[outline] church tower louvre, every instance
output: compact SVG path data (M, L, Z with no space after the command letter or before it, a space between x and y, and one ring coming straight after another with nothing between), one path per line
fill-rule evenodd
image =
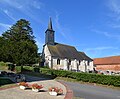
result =
M54 45L55 44L54 39L54 32L55 32L52 27L52 22L51 17L48 24L48 28L45 32L45 44L52 45Z

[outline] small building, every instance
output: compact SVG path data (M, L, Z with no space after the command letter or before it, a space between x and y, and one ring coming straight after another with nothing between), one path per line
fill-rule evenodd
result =
M49 68L60 70L60 69L64 70L79 71L85 72L89 71L93 71L93 60L89 57L83 52L77 51L77 49L73 46L64 44L56 43L54 38L54 32L55 32L52 27L52 24L51 17L48 25L48 28L45 33L45 45L43 47L42 57L44 61L44 66L49 66Z
M94 65L96 70L99 71L103 71L116 72L120 72L120 56L113 56L109 57L97 58L94 59Z

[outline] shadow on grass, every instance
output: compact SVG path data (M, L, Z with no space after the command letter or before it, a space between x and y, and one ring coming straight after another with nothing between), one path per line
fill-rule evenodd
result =
M8 84L13 84L14 82L7 78L0 78L0 86L2 86Z
M38 72L34 72L29 70L30 71L26 70L25 72L25 70L20 73L23 74L24 74L27 82L40 81L47 80L51 80L57 78L55 76L51 75L43 74Z

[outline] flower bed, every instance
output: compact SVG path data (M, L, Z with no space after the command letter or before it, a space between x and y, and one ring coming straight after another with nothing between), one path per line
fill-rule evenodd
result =
M26 90L25 89L29 87L28 85L29 84L25 82L21 82L19 83L20 89Z
M44 87L41 85L37 85L39 84L35 83L33 84L32 85L32 90L36 92L37 92Z
M54 96L59 95L63 94L63 90L61 88L55 87L51 87L47 90L49 90L49 94L52 95L56 95Z

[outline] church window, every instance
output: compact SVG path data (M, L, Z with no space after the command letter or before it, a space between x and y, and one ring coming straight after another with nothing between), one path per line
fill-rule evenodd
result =
M57 65L60 65L60 59L57 59Z
M71 60L69 58L69 65L71 65Z
M88 59L88 67L90 65L90 61Z
M79 59L79 66L81 62Z

